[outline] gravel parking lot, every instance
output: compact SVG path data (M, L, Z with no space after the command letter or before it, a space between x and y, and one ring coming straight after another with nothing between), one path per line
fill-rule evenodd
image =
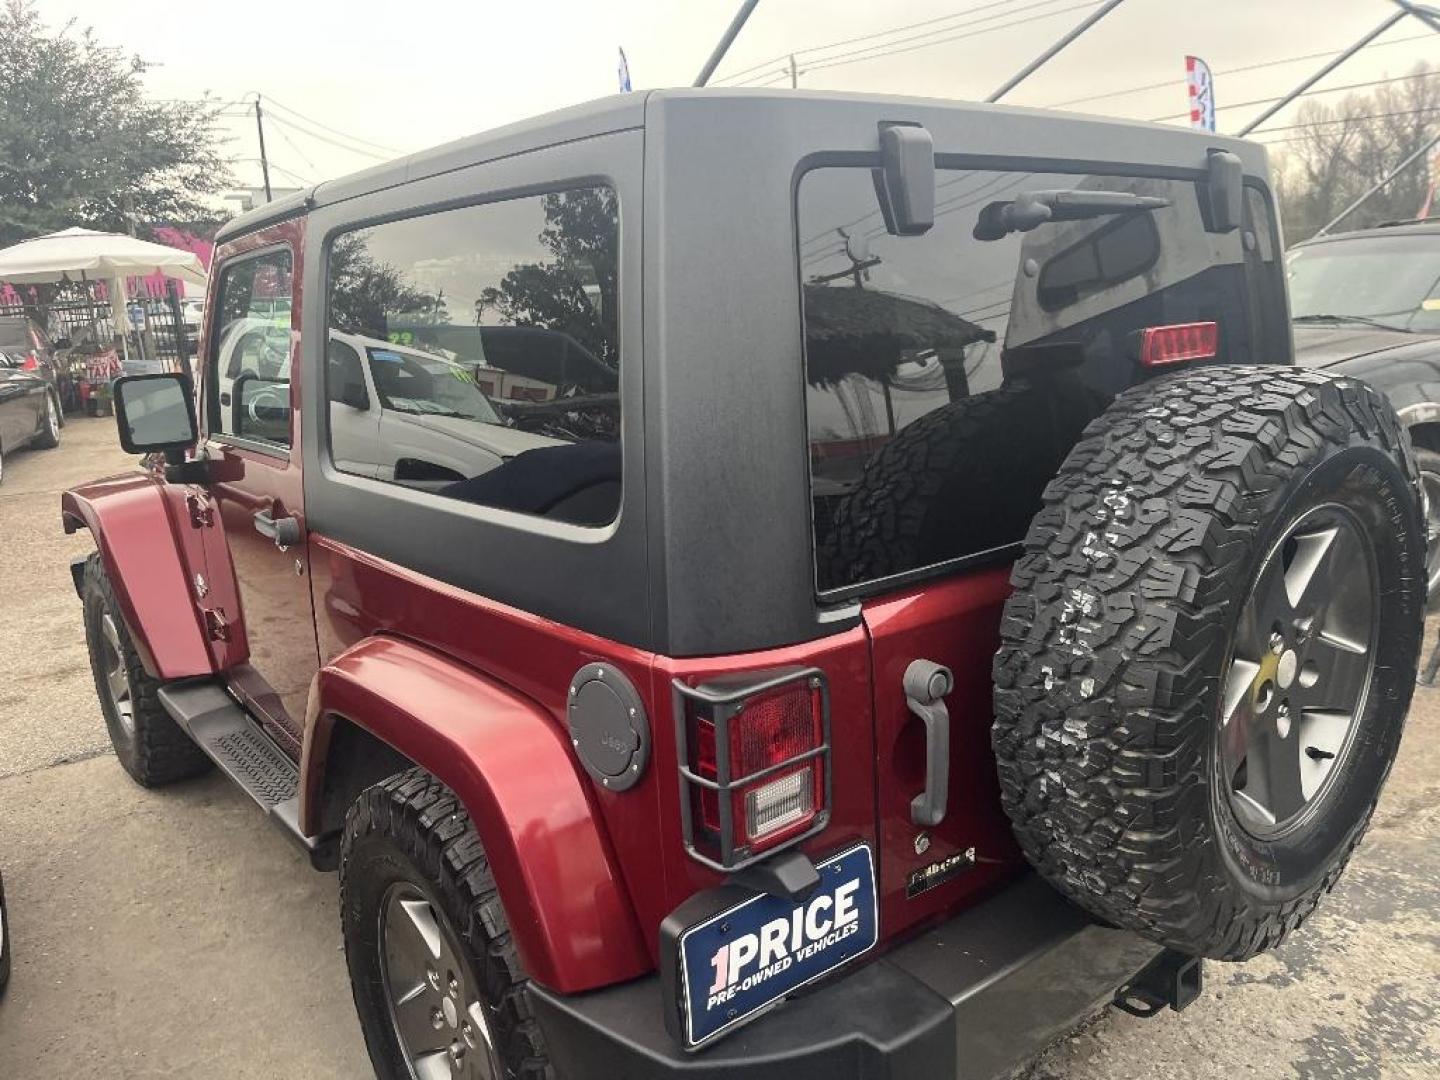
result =
M370 1074L350 1000L336 918L333 877L315 874L228 782L214 775L161 791L146 791L131 783L111 757L90 676L67 559L88 549L87 536L62 536L57 494L69 484L127 467L110 420L71 420L59 450L18 454L7 460L0 513L0 852L15 939L14 981L0 1008L0 1077L362 1077ZM1402 750L1371 834L1339 887L1308 927L1278 952L1243 965L1207 967L1209 992L1187 1012L1144 1021L1107 1011L1026 1068L1027 1080L1127 1080L1143 1078L1416 1078L1440 1076L1440 692L1420 691Z

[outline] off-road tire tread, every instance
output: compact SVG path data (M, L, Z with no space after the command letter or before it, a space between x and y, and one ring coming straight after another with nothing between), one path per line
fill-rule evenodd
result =
M384 837L400 848L422 872L443 900L447 916L479 969L475 974L499 1022L494 1033L499 1054L511 1075L526 1080L556 1080L528 995L529 980L520 962L499 893L480 840L467 811L453 792L426 770L415 766L365 790L348 811L340 851L340 902L342 914L347 910L348 871L356 846L371 837Z
M838 506L825 550L819 555L831 569L830 580L834 585L873 580L926 565L958 552L930 549L935 543L926 536L935 528L935 514L962 514L972 535L965 538L966 551L975 551L1014 542L1020 529L1009 535L1003 525L1036 509L1032 501L1085 421L1100 410L1098 406L1073 424L1073 432L1048 460L1038 452L1037 440L1045 438L1047 395L1052 401L1064 398L1029 380L1013 380L994 390L972 395L934 409L905 426L867 462L855 487ZM1031 478L1017 475L1023 469L1035 473Z
M1026 857L1061 892L1103 919L1196 955L1239 961L1275 946L1305 921L1340 878L1373 813L1373 802L1340 845L1340 854L1314 886L1287 904L1254 904L1221 885L1206 848L1217 841L1209 828L1206 742L1213 737L1214 651L1247 587L1233 568L1262 536L1269 506L1295 469L1324 451L1322 444L1379 446L1393 454L1418 493L1418 476L1408 437L1383 397L1359 380L1297 369L1227 367L1195 370L1126 390L1086 431L1048 487L1013 571L994 667L995 717L992 733L1005 807Z
M146 787L158 787L205 773L213 767L212 761L175 722L157 698L162 682L148 674L135 648L98 551L90 555L84 567L83 586L87 642L96 689L121 764L137 782ZM135 733L128 752L122 749L118 720L110 716L107 691L100 657L97 653L99 626L91 627L91 596L97 597L114 618L130 680Z

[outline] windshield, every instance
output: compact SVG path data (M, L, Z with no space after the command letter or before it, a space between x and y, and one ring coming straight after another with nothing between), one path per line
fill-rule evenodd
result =
M1440 330L1440 230L1434 236L1416 235L1372 236L1316 244L1293 251L1288 262L1292 319L1321 322L1327 316L1406 330Z
M490 401L479 388L472 373L465 368L438 357L421 356L415 353L372 347L367 350L374 383L384 407L397 411L417 414L452 416L494 424L502 423Z

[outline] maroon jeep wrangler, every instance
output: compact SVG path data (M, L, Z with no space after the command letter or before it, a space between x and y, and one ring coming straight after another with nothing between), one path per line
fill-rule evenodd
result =
M806 92L668 91L617 97L442 147L262 207L223 228L215 256L198 387L175 375L123 378L114 393L122 442L146 467L63 495L65 530L90 529L99 550L75 566L98 694L122 766L148 786L220 766L323 868L338 868L345 950L368 1051L381 1077L973 1077L1000 1073L1100 1003L1149 1014L1200 992L1200 957L1239 961L1278 944L1309 915L1359 842L1398 746L1421 638L1425 540L1414 456L1392 410L1363 383L1293 368L1277 222L1262 148L1208 134L1007 108Z

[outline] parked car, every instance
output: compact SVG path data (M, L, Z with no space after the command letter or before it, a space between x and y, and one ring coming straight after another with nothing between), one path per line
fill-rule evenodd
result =
M467 366L433 352L414 349L373 338L331 330L327 358L327 392L330 402L331 451L337 468L356 475L372 476L423 489L435 489L481 475L525 452L540 447L565 445L564 441L510 427L481 385L487 374L495 374L487 386L507 377L528 386L540 384L485 365ZM288 409L282 409L283 422L288 422Z
M218 764L321 867L339 869L341 927L360 1024L379 1076L993 1076L1108 1000L1143 1015L1185 1006L1201 991L1201 959L1244 960L1287 939L1334 885L1361 837L1398 745L1413 685L1423 617L1424 527L1416 463L1393 410L1360 380L1294 368L1277 227L1263 147L1218 136L1019 109L856 95L682 90L620 96L466 140L266 205L224 226L217 239L198 392L179 374L117 381L121 442L161 464L64 493L65 531L91 530L99 550L73 564L99 700L120 763L142 785L161 785ZM517 377L525 429L548 440L431 487L371 471L389 450L343 450L331 347L364 339L443 353L461 383L489 369ZM478 407L462 419L487 438L513 435Z
M58 447L61 425L61 413L58 396L53 383L43 370L27 369L26 360L0 351L0 482L3 482L5 456L28 446L44 449Z
M1428 544L1427 577L1432 605L1440 601L1440 218L1319 237L1294 246L1288 258L1297 363L1362 378L1384 392L1398 412L1413 441L1426 495Z
M14 358L28 370L44 371L53 383L56 375L56 369L53 345L46 331L25 315L0 315L0 351Z

